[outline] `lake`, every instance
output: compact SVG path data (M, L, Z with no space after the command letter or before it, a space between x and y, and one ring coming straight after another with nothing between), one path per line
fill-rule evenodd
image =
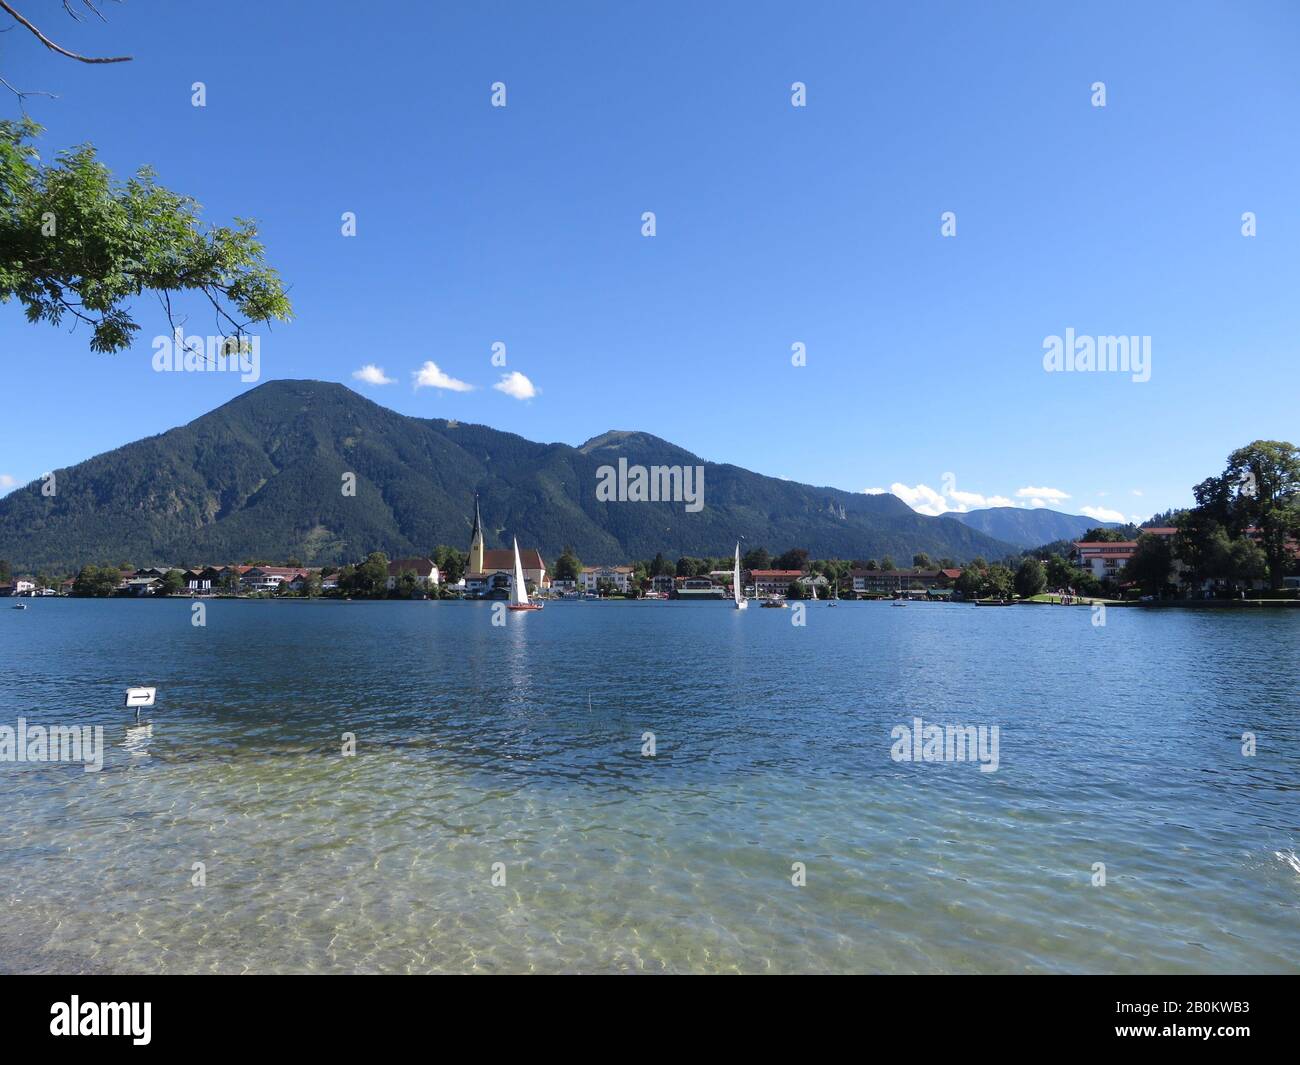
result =
M191 601L42 600L23 613L0 606L1 724L103 725L108 750L100 773L67 764L0 761L0 971L227 972L1298 972L1300 961L1300 612L1111 609L1100 627L1086 608L867 603L810 604L801 620L791 610L733 610L721 602L555 602L540 613L498 616L484 603L209 601L204 627L192 625ZM896 761L896 726L930 724L998 727L996 772L973 761ZM121 705L125 687L157 685L148 734Z

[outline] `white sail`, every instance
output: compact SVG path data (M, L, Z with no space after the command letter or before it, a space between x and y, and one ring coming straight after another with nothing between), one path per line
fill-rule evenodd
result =
M737 542L735 553L735 560L733 576L733 596L736 609L746 609L747 603L743 597L743 589L741 579L741 573L739 549L739 543Z
M514 542L514 579L512 585L510 602L514 605L524 605L528 604L528 598L520 555L516 537Z

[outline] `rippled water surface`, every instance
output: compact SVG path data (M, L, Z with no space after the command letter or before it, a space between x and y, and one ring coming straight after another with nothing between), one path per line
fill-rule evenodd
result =
M785 611L734 611L715 603L560 603L493 627L488 605L463 603L209 602L206 627L191 626L190 602L39 601L24 613L0 608L0 723L103 724L111 750L100 774L69 766L0 763L0 969L10 971L291 972L562 971L739 972L1300 971L1300 613L1118 610L1096 629L1088 609L856 603L810 605L803 628ZM892 762L890 729L914 719L1000 726L1000 768ZM121 692L130 684L158 685L151 735L129 733ZM1258 754L1242 756L1244 731L1258 735ZM343 733L356 735L356 757L341 756ZM806 886L791 885L794 862L806 865ZM654 733L657 755L643 757L643 733ZM195 863L204 863L207 886L192 886ZM1092 886L1096 862L1105 863L1106 886Z

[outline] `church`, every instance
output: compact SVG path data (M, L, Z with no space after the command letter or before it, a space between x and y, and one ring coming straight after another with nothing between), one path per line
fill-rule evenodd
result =
M485 549L478 497L476 493L473 526L465 576L465 591L471 595L484 595L494 592L508 592L513 579L514 565L513 548ZM539 550L520 547L520 556L525 582L533 591L548 587L545 564Z

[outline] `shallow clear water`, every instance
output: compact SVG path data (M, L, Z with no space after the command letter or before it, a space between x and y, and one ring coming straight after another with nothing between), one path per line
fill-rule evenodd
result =
M493 627L489 605L463 603L209 602L205 628L191 626L190 602L40 601L25 613L0 608L0 723L103 724L112 747L101 774L65 765L0 763L0 969L12 971L560 971L1300 972L1300 612L1110 611L1099 629L1087 609L856 603L810 605L802 628L788 611L735 611L720 603L560 603ZM895 763L890 730L919 716L932 723L1000 726L1000 765ZM146 753L128 751L123 689L137 683L160 688ZM1258 734L1256 757L1241 755L1245 730ZM357 756L341 756L342 733L356 734ZM806 886L791 885L793 862L806 864ZM206 887L191 886L194 862L206 865ZM645 731L655 733L657 756L641 755ZM1095 862L1106 863L1106 886L1092 886ZM493 863L504 863L505 885L493 886Z

